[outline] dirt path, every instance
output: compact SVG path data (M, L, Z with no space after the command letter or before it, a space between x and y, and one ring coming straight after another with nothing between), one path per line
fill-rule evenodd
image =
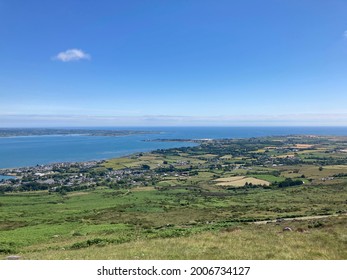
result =
M347 213L342 213L344 214L336 214L328 215L310 216L299 217L289 218L282 218L274 220L268 220L253 222L253 224L262 224L273 223L281 221L286 221L303 220L321 219L323 218L336 217L344 215L347 215Z

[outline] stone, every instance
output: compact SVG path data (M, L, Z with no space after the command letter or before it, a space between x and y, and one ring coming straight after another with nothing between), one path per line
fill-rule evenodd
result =
M15 255L10 255L12 256L7 256L7 258L5 259L10 260L17 260L21 259L21 256Z

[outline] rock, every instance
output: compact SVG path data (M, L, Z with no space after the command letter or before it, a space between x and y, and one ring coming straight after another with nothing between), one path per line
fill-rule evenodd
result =
M292 231L292 228L288 227L284 227L283 230L284 231Z
M15 255L10 255L12 256L7 256L7 258L5 259L10 260L20 260L21 258L21 256Z

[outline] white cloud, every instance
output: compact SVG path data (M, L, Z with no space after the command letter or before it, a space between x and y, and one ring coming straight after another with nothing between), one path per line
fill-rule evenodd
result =
M347 113L335 114L298 114L276 115L245 115L223 116L182 116L158 115L136 116L90 115L82 114L84 115L64 114L57 115L39 114L4 114L0 112L0 127L30 127L41 126L45 127L56 126L144 126L343 126L347 126Z
M347 30L346 31L345 30L343 34L344 38L346 38L347 40Z
M90 55L79 49L68 49L68 50L58 53L54 58L55 60L59 60L63 62L76 61L80 60L85 59L89 60L91 57Z

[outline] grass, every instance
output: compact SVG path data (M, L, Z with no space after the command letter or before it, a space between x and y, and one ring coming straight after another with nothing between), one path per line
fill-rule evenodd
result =
M224 228L219 230L202 232L185 236L160 238L145 240L135 240L118 244L105 242L101 239L92 241L84 247L73 250L57 246L53 249L48 249L44 251L33 251L25 256L31 259L128 259L132 260L141 259L264 259L347 259L347 238L345 230L346 217L323 219L315 228L313 221L294 221L283 224L269 224L263 225L243 224ZM282 231L284 226L290 226L294 231L288 232Z
M250 177L238 176L234 176L232 177L225 178L221 178L214 180L218 183L215 185L220 186L226 186L243 187L246 183L256 185L264 185L268 186L270 182L263 180Z
M324 166L325 169L330 169L328 170L332 169L336 171L337 170L347 170L347 165L332 165L328 166Z
M187 246L187 242L193 242L191 250L182 254L188 258L229 258L233 256L221 247L226 242L233 246L237 246L226 236L234 236L223 232L231 226L241 222L289 217L333 214L346 210L346 186L307 187L303 186L293 188L270 190L260 188L252 189L236 189L219 193L198 192L177 186L171 189L159 190L149 187L136 188L132 190L117 191L103 188L87 192L80 192L65 196L43 192L6 194L1 196L0 257L4 258L9 254L19 254L26 258L89 258L112 258L117 256L111 253L113 247L129 248L129 255L119 254L116 258L135 258L135 249L144 245L145 258L179 258L178 252ZM269 243L262 243L264 252L245 253L240 252L232 257L267 258L265 254L273 254L273 258L296 258L297 254L285 256L282 251L274 250L270 245L270 240L283 238L275 232L276 227L257 227L253 225L243 225L242 241L245 247L247 239L252 237L254 241L268 236ZM197 249L205 238L211 238L210 246L217 247L206 255L203 249L198 254ZM162 246L165 244L176 244L170 254L164 247L148 254L149 246ZM301 256L309 258L329 258L334 256L316 252ZM299 242L309 242L305 247L312 243L315 235L310 236L310 240L303 239ZM292 241L302 235L295 233ZM322 238L327 238L327 233L322 232ZM173 250L177 245L177 255ZM336 248L341 248L341 241ZM336 258L343 256L336 253ZM104 248L97 253L100 246ZM61 248L66 249L62 253Z
M280 177L272 175L264 174L251 174L252 177L259 179L264 180L271 183L276 182L281 182L285 180L285 177L280 176Z

